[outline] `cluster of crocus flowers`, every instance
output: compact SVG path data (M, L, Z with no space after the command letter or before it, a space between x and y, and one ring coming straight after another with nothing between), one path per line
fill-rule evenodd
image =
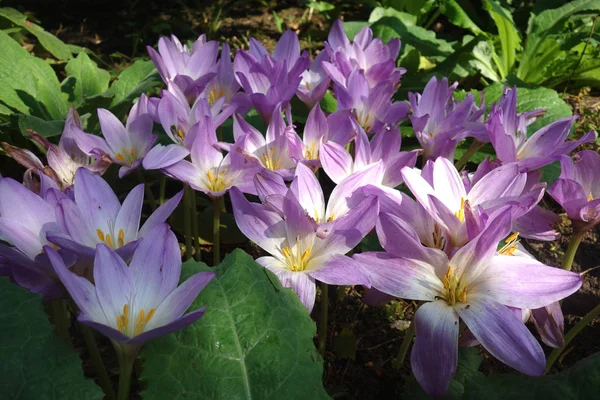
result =
M175 37L159 39L158 50L148 50L166 86L159 97L140 96L124 123L108 110L97 109L101 136L86 132L74 109L70 109L58 146L34 132L30 135L47 149L47 167L32 152L2 143L8 153L27 168L23 184L0 176L0 273L48 299L71 296L81 311L79 319L112 339L118 351L131 357L143 342L189 325L202 315L203 309L183 314L214 274L200 273L178 286L182 262L177 239L165 222L183 197L183 190L161 205L140 225L145 187L140 183L120 199L102 176L111 163L120 166L120 179L137 168L156 171L186 185L187 210L196 212L194 191L202 192L214 202L214 249L219 249L221 199L229 193L237 227L266 253L255 261L275 274L284 286L292 288L309 313L316 302L316 283L366 286L371 304L395 297L423 302L415 314L416 339L410 360L417 380L431 394L444 394L456 369L458 345L481 345L502 362L526 374L539 375L544 367L544 352L523 323L531 318L545 343L556 348L564 344L562 312L559 301L580 288L580 275L541 264L517 245L517 236L552 241L558 234L553 226L559 217L539 205L546 189L539 169L560 159L562 174L548 191L563 208L581 233L600 223L599 155L589 150L568 156L578 145L593 140L593 131L573 142L567 138L575 117L555 121L528 137L527 128L543 110L517 113L517 90L507 88L485 117L485 107L469 94L460 102L453 97L457 85L433 76L422 92L409 94L407 103L394 97L405 70L396 64L401 42L394 38L385 44L366 26L350 41L340 20L335 22L322 51L311 59L292 30L284 33L272 54L253 38L249 50L238 50L233 59L228 44L209 41L202 35L189 47ZM480 143L490 142L497 156L470 172L453 163L456 146L468 136ZM374 228L384 251L348 255ZM402 134L410 123L421 148L402 150ZM296 126L292 106L295 95L307 106L308 118ZM337 110L329 112L319 104L329 90L337 102ZM333 181L331 193L324 191L318 176ZM249 115L251 108L263 123L256 123ZM250 201L244 194L257 195L260 202ZM223 132L232 125L233 140ZM215 250L214 263L219 263L219 250ZM467 328L460 331L459 319Z

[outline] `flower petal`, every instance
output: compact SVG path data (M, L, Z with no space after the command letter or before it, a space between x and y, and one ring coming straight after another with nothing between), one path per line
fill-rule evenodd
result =
M127 344L140 345L145 342L152 339L167 335L168 334L185 328L196 321L204 315L206 307L202 307L202 308L191 312L164 325L150 330L146 330L142 333L128 340Z
M458 332L459 328L458 317L454 309L443 301L435 301L421 305L416 312L414 319L415 329L415 341L411 354L411 366L414 374L421 387L430 395L439 396L444 395L456 370L458 362Z
M353 259L357 261L366 272L370 279L372 287L380 291L396 297L412 300L433 301L437 295L443 291L443 285L440 279L436 275L434 267L421 261L394 257L387 253L368 252L353 255Z
M328 257L323 266L317 269L311 270L311 266L310 263L307 272L312 278L330 285L363 285L367 287L371 287L370 279L369 278L357 262L351 258L344 255L333 255L335 256ZM312 260L318 263L318 259Z
M525 374L538 376L543 374L545 367L545 358L544 353L540 345L519 318L506 307L484 296L471 296L463 307L457 307L458 314L465 322L473 334L492 355L505 364L512 367Z
M126 243L137 239L140 222L143 203L144 191L144 184L139 184L131 190L125 199L115 221L114 233L117 237L115 239L115 245L121 247ZM121 236L121 230L123 230L124 243L119 245L118 241Z
M159 207L151 214L145 222L140 229L138 233L138 238L144 237L151 228L156 225L165 222L179 204L183 196L183 189L174 196Z
M94 279L98 298L106 316L109 321L111 326L116 323L116 318L123 314L123 310L125 305L130 303L133 286L133 282L128 267L123 260L105 244L98 244L96 248L96 255L94 261ZM130 314L134 310L129 310Z

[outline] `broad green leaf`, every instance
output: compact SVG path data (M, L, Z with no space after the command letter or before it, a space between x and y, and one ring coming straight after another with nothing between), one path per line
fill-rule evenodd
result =
M48 32L38 25L26 20L28 17L13 8L7 7L5 8L0 8L0 18L4 18L16 25L23 28L36 37L41 45L56 58L59 60L67 60L72 58L71 52L68 46L62 41L55 36Z
M418 26L408 26L400 19L393 17L382 17L371 26L373 30L374 36L381 38L384 43L388 41L392 38L400 38L403 44L409 44L418 49L422 55L430 57L439 57L443 58L449 55L453 52L452 46L447 41L437 38L434 32Z
M501 73L502 77L506 77L512 70L516 61L516 52L520 47L521 40L520 38L518 29L514 23L512 16L509 11L493 0L485 0L484 6L494 21L498 30L501 51L500 56L502 69Z
M8 278L0 277L0 349L2 360L0 364L0 396L5 399L68 400L101 400L104 394L92 381L84 378L79 356L55 335L54 330L42 308L41 296L32 293L9 282Z
M494 53L494 49L488 42L484 41L480 41L473 49L473 59L469 61L473 67L480 71L483 76L495 82L499 82L503 80L501 76L499 76L494 67L495 65L493 61Z
M546 61L543 61L547 58L541 51L544 43L549 37L558 33L564 30L565 22L572 16L577 13L587 11L600 11L600 0L575 0L565 4L558 8L546 10L541 12L530 19L527 31L527 38L517 73L518 78L527 82L534 82L533 77L539 72L540 68L544 68ZM552 58L552 52L548 57Z
M360 30L369 25L370 24L366 21L349 21L343 23L344 30L346 34L350 40L353 40L356 35Z
M542 168L542 172L541 181L547 183L549 187L554 181L558 179L561 173L561 165L559 161L556 161Z
M103 93L107 91L110 79L109 72L98 67L96 63L90 59L86 53L80 52L78 56L67 63L65 69L69 76L74 78L75 80L71 94L73 96L69 100L74 103L78 107L88 99Z
M441 3L440 12L446 16L451 23L462 28L470 30L476 36L481 34L485 34L471 19L469 16L461 6L456 0L448 0Z
M275 275L258 265L251 257L240 250L234 250L217 268L210 268L201 263L189 262L184 264L183 273L185 277L201 271L214 271L217 275L192 304L191 310L206 306L206 315L186 329L156 340L146 343L140 354L144 364L141 379L147 387L141 393L143 399L150 400L196 398L201 399L328 399L322 384L322 362L314 347L312 338L316 331L314 323L296 295L289 289L283 288Z
M24 114L32 115L51 120L64 119L68 108L67 102L63 95L57 78L51 66L42 60L31 55L14 40L4 32L0 32L0 89L0 101Z
M28 129L38 133L44 137L51 137L61 135L64 127L64 120L54 121L49 121L32 116L26 115L19 115L18 123L20 131L24 136L29 137L26 131Z
M371 24L384 17L394 17L399 19L408 26L412 26L416 25L417 20L416 16L403 12L397 10L393 8L376 7L370 14L368 22Z
M133 64L123 70L119 75L117 79L112 85L110 90L115 92L111 105L111 109L121 103L129 104L143 93L147 92L159 86L162 81L152 62L145 60L136 60Z

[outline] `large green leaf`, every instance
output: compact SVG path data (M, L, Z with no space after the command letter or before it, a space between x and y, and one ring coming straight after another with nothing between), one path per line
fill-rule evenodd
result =
M141 379L148 385L141 394L144 399L151 400L195 398L202 399L324 399L328 397L321 383L322 369L321 359L315 350L312 338L315 333L315 325L295 294L289 289L283 288L275 276L255 263L250 256L238 249L224 259L221 265L212 269L201 263L189 262L184 264L183 275L187 276L200 271L215 271L217 276L200 294L192 305L192 310L206 305L206 313L199 321L179 332L145 344L140 357L145 361Z
M344 30L346 34L350 40L353 40L356 35L359 31L365 27L370 25L369 22L365 21L348 21L343 23Z
M535 82L540 70L545 67L548 58L552 59L554 55L544 48L544 43L549 37L558 33L564 30L565 22L572 16L577 13L587 11L600 11L600 0L575 0L565 4L558 8L543 11L530 19L527 34L527 38L517 73L518 78L526 82Z
M374 36L379 37L385 42L393 38L400 38L403 44L409 44L418 49L422 55L432 57L439 57L442 59L453 52L452 46L446 41L436 37L435 32L421 27L408 25L400 19L392 16L385 16L376 21L372 26Z
M150 90L160 85L161 80L159 75L151 61L143 60L139 59L121 72L116 80L111 87L111 91L115 91L111 107L113 107L120 103L131 102L141 94Z
M493 0L486 0L484 3L486 9L494 21L498 30L498 34L500 42L500 58L501 74L504 79L512 70L516 61L516 52L520 47L521 39L517 28L509 11L503 7L497 2Z
M55 36L46 31L38 25L28 21L26 16L13 8L7 7L5 8L0 8L0 18L4 18L8 20L13 24L23 28L36 37L42 47L43 47L55 57L60 60L66 60L71 58L72 56L70 49L66 44Z
M55 335L54 330L42 308L41 296L33 294L9 282L7 278L1 277L0 283L0 352L2 359L0 366L0 396L5 399L68 400L91 399L103 399L103 393L92 381L84 378L80 359L76 353L70 349Z
M0 31L0 90L0 101L24 114L34 115L49 120L57 120L64 119L68 108L68 104L62 93L57 77L50 65L44 61L31 55L6 33Z
M445 0L440 6L440 12L446 16L450 22L462 28L470 30L476 36L481 34L485 34L473 20L469 16L459 3L455 0Z
M44 137L51 137L61 135L64 127L64 120L52 121L48 121L43 119L28 115L19 115L18 124L19 128L21 132L24 136L29 137L26 130L32 130L38 133Z
M473 58L470 62L473 67L479 70L483 76L495 82L503 81L502 77L498 75L493 59L495 55L493 47L486 41L480 41L473 49Z
M90 59L88 55L84 52L80 52L77 57L68 62L65 69L69 76L75 79L74 84L69 85L72 89L70 101L74 103L78 107L90 98L101 94L107 91L110 79L109 72L98 67L96 63Z
M368 22L372 24L380 19L384 17L394 17L399 19L408 26L412 26L416 25L417 20L416 16L403 12L397 10L393 8L376 7L370 14Z

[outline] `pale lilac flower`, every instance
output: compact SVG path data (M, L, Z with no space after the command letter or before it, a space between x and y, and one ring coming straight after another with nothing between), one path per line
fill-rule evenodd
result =
M525 192L527 181L527 174L519 172L517 164L509 164L493 170L484 176L467 190L465 183L452 163L444 157L440 157L433 162L428 161L421 174L418 170L405 167L401 170L404 181L418 201L446 232L447 244L451 248L446 251L451 255L451 249L460 247L479 234L487 219L494 211L507 204L511 205L513 212L513 220L531 210L540 201L546 184L535 185Z
M456 145L466 137L470 132L467 128L485 112L485 107L478 108L475 104L475 97L470 93L460 104L453 99L452 95L458 84L457 81L449 87L447 77L438 82L437 77L432 77L425 87L422 95L418 93L408 93L413 113L410 118L416 136L424 150L423 155L425 160L441 157L453 159Z
M149 54L163 80L167 84L174 84L183 92L190 103L193 103L197 97L205 88L208 83L215 75L219 44L215 41L207 41L205 35L201 35L194 43L191 49L182 44L173 34L170 41L167 37L160 37L158 44L158 52L148 45L147 48Z
M152 228L141 242L129 265L114 251L106 244L98 244L95 253L93 273L95 285L86 279L70 272L53 248L46 245L45 249L56 272L80 310L77 321L90 326L120 345L138 348L147 341L184 328L203 316L204 308L184 314L200 292L216 274L212 272L201 272L194 275L178 286L181 272L181 257L180 250L176 237L166 224L158 224Z
M321 163L325 172L334 182L338 183L348 176L365 168L375 162L381 160L384 166L384 171L379 183L386 186L395 187L404 182L400 172L403 167L414 167L420 151L400 152L401 138L400 130L397 125L383 126L378 130L370 141L365 131L354 122L354 131L356 135L354 139L354 155L350 154L345 147L333 141L322 141L320 155Z
M397 85L402 75L407 71L403 68L395 66L401 44L399 39L393 37L384 45L380 38L373 39L373 32L368 26L360 30L351 43L344 31L343 24L340 20L336 20L332 27L327 40L324 44L332 62L324 62L323 67L329 73L333 80L339 83L345 80L354 69L362 70L371 88L385 81L393 86Z
M311 63L307 51L301 53L297 34L292 31L286 31L279 40L272 57L260 43L253 38L250 39L250 51L239 50L234 59L234 68L238 81L248 95L251 103L265 123L269 123L275 108L280 104L283 109L287 109L289 102L295 93L302 79L302 74Z
M331 225L328 233L323 239L317 232L317 227L290 191L283 199L283 216L264 205L248 202L236 187L230 191L236 223L242 232L271 256L257 258L257 262L274 273L285 287L292 287L308 311L312 311L315 302L316 292L315 279L328 284L343 285L352 285L357 284L370 286L369 281L353 260L345 255L361 241L374 225L378 210L376 197L367 198L350 210L347 215L337 220Z
M123 177L140 166L144 157L152 147L158 136L152 133L153 122L149 114L139 114L137 109L133 108L129 115L125 127L109 110L101 109L97 110L101 128L104 138L86 133L72 125L74 139L80 149L86 154L95 158L108 160L122 166L119 171L119 177Z
M0 257L2 261L4 273L9 275L15 283L36 293L43 295L45 300L60 298L64 293L62 286L53 271L44 253L43 247L50 244L46 237L47 232L58 228L53 205L11 178L0 178L0 240L8 244L0 244ZM71 265L74 259L61 250L61 254L66 258Z
M370 87L363 70L354 69L344 81L336 81L334 77L334 89L338 102L338 110L348 110L353 116L361 127L369 134L379 130L382 126L395 124L408 115L409 109L409 104L404 102L396 102L392 103L392 97L395 92L395 88L393 84L388 81L383 81L374 87Z
M583 225L585 230L590 229L600 222L600 156L596 151L586 150L573 155L573 159L567 156L561 157L561 174L559 179L555 181L548 191L551 196L562 206L571 220Z
M515 88L505 92L498 105L492 108L486 124L488 129L489 137L498 158L503 163L517 162L522 170L533 171L560 159L564 155L572 151L580 145L594 141L596 135L594 131L590 131L575 141L567 141L571 127L577 116L560 119L540 129L528 138L527 125L531 123L531 117L541 114L540 110L535 110L531 113L517 114L516 109L517 96Z
M122 205L106 181L84 168L79 168L76 173L74 187L74 201L65 196L58 199L56 212L58 225L47 232L48 240L61 248L68 250L86 259L92 258L97 244L103 243L114 249L122 258L129 260L138 243L138 239L144 237L152 227L165 221L177 206L184 192L181 192L166 202L153 213L140 228L140 221L143 202L144 190L144 184L138 185L132 189Z
M497 255L496 248L499 241L509 233L511 224L511 209L503 209L497 213L478 237L461 248L450 259L443 251L423 247L417 238L395 223L394 218L380 219L380 230L385 233L381 244L388 253L362 253L354 256L370 277L373 287L392 296L426 302L418 308L414 319L416 339L411 354L412 372L426 392L433 395L444 395L457 366L458 355L459 317L463 320L476 339L495 357L504 363L528 375L542 375L545 368L545 356L540 345L518 317L508 307L536 309L560 300L575 292L581 285L582 280L579 274L543 265L524 257Z
M198 124L199 130L192 145L191 154L191 161L182 160L168 167L163 170L166 174L185 183L196 190L201 191L214 198L223 196L227 190L234 186L247 193L256 194L252 178L259 169L258 165L247 162L243 155L237 152L231 152L224 156L221 149L217 148L217 142L216 131L208 116L203 124Z
M298 160L302 157L301 149L298 145L298 139L295 133L289 132L291 126L287 128L278 105L274 110L266 131L265 136L245 120L238 113L234 117L234 123L233 130L235 143L227 148L232 152L239 151L251 162L261 166L266 169L276 171L286 179L291 179Z
M322 100L329 86L331 80L329 76L322 66L322 62L329 59L329 54L325 51L321 51L312 63L309 69L302 73L302 80L299 85L296 94L300 100L306 104L311 109Z

